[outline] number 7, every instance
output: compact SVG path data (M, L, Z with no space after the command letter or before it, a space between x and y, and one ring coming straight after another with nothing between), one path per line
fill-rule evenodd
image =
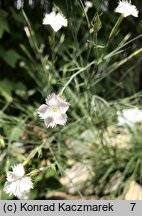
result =
M136 204L137 203L130 203L132 206L131 211L133 211Z

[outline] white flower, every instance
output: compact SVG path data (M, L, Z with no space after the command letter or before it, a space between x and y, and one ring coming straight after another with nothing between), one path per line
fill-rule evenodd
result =
M55 11L53 11L49 14L46 13L44 18L43 20L43 24L46 25L50 25L56 33L59 29L61 29L62 26L65 26L66 28L67 24L67 20L61 13L57 13L57 15Z
M67 121L67 115L65 114L69 107L69 103L64 100L64 99L53 93L47 98L46 99L46 104L42 104L37 110L38 115L43 119L44 119L45 125L48 127L52 127L52 128L58 124L61 125L65 125L65 124Z
M141 122L142 120L142 111L137 108L133 108L129 109L125 109L121 111L117 111L117 115L118 116L117 118L119 127L120 126L126 125L130 126L134 126L132 125L137 122Z
M12 171L8 171L7 174L7 180L4 186L4 191L10 195L12 195L12 194L20 199L26 196L33 187L33 183L32 182L31 177L25 175L25 171L23 166L22 164L18 164L18 165L12 167Z
M115 12L123 14L124 17L126 17L130 15L135 16L133 17L138 17L138 11L136 7L136 6L131 4L131 1L125 0L121 0L123 1L119 1L119 3L116 9L115 8Z
M21 196L17 197L21 200L28 200L29 198L29 192L24 192L26 193L21 194Z
M92 8L93 7L93 3L90 1L85 1L85 6L88 8Z

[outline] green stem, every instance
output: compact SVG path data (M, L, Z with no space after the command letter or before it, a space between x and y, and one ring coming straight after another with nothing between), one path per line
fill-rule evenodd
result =
M98 61L98 39L97 38L98 34L96 32L95 36L96 48L96 58Z
M36 52L39 52L38 46L35 39L33 35L33 31L29 20L27 16L26 15L26 14L22 8L22 13L25 20L27 24L30 34L34 48Z
M62 94L63 92L73 79L79 74L87 69L92 65L96 63L96 61L94 61L92 62L85 67L79 70L79 71L72 75L68 81L62 89L60 93L58 94Z

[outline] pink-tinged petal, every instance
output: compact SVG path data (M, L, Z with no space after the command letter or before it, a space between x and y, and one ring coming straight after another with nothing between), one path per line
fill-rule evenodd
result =
M69 107L69 103L67 103L67 102L63 100L59 100L58 103L59 108L60 107L61 112L66 113L66 111L67 111Z
M47 105L43 104L37 109L37 113L39 116L40 117L43 119L45 118L48 112L48 110L49 110Z
M56 124L62 125L66 125L65 124L67 121L67 115L65 114L59 113L61 114L59 114L54 117L54 122L55 120Z
M57 106L58 104L57 95L56 97L55 93L52 93L47 99L46 97L46 101L45 99L47 105L50 107L51 106Z
M54 121L53 117L46 117L48 118L44 119L44 122L47 128L49 127L53 127L52 128L57 125L56 124Z

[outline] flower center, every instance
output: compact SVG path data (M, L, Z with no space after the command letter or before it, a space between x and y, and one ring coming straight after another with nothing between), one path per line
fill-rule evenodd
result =
M57 106L52 106L51 109L52 112L58 112L59 110Z

